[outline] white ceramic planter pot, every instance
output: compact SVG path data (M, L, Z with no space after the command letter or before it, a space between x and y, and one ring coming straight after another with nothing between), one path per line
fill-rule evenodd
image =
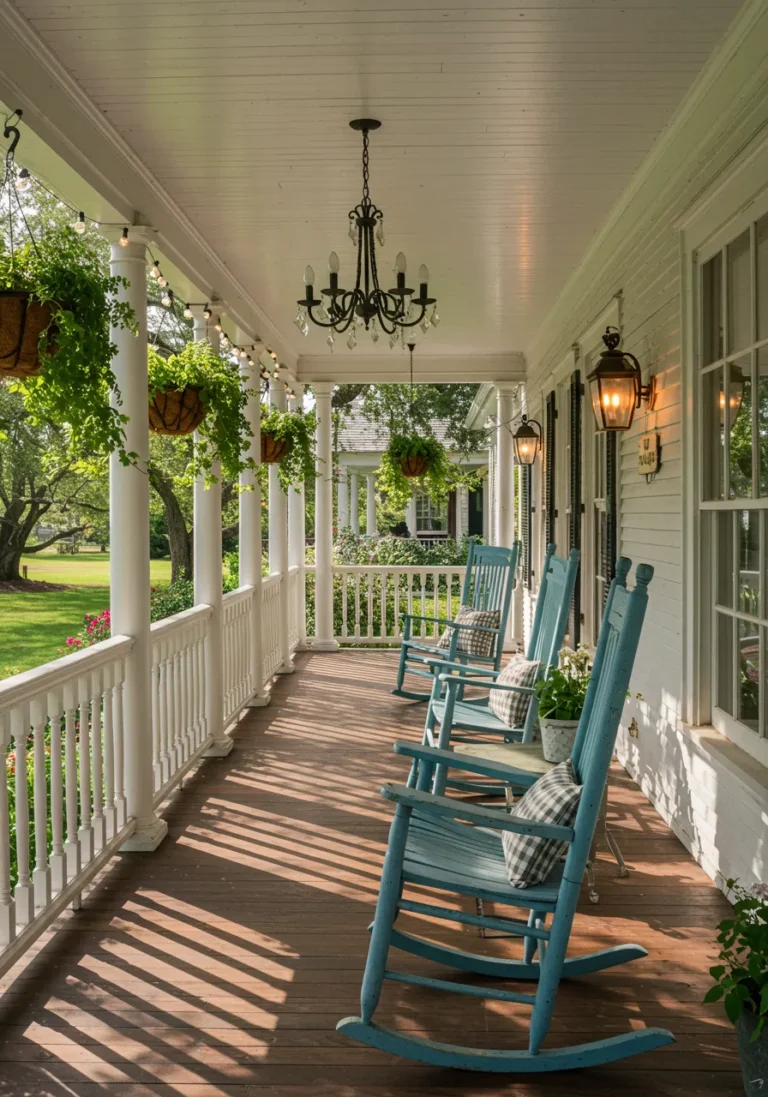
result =
M569 758L572 752L578 726L578 721L571 721L555 720L548 717L540 717L540 724L543 756L546 761L553 763L559 763Z

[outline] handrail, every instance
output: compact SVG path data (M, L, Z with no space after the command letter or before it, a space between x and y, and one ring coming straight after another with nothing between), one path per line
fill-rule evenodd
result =
M213 611L211 606L204 603L201 603L189 609L156 622L151 625L151 632L152 640L163 639L176 632L182 630L190 625L210 618Z
M231 591L227 592L223 595L223 604L225 605L233 603L245 598L252 594L255 588L251 585L245 584Z
M51 691L79 676L94 671L118 658L130 655L135 643L134 638L120 635L100 642L84 650L60 658L12 677L0 683L0 710L17 706L45 692Z
M422 575L426 577L430 577L436 574L449 572L455 575L463 575L466 565L440 564L424 566L377 564L369 564L365 565L333 565L333 574L361 574L371 572L380 573L384 572L397 575ZM315 564L309 564L304 568L308 572L315 573Z

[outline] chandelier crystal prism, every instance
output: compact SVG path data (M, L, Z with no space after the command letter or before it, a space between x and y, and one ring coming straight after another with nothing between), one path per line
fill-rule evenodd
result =
M358 340L355 328L367 330L375 344L383 333L396 339L399 332L421 325L423 333L439 324L436 301L428 292L429 271L423 263L418 272L419 290L406 286L407 261L404 253L398 252L394 266L396 285L386 291L380 287L376 248L384 246L383 213L371 200L369 185L369 133L379 128L381 123L374 119L358 119L350 122L350 127L363 134L362 167L363 188L361 201L349 212L349 235L357 250L354 289L345 289L339 284L340 262L336 251L331 251L328 262L329 286L315 294L315 271L308 265L304 273L305 296L297 301L296 325L306 337L311 322L319 327L332 329L327 340L332 349L333 331L340 335L353 328L346 343L353 350Z

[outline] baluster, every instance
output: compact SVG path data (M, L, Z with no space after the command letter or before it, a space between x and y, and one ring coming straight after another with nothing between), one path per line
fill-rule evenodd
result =
M223 701L225 718L230 710L231 698L231 641L230 631L231 627L231 608L229 604L225 608L224 622L222 631L223 687Z
M422 640L426 639L427 625L423 618L426 613L426 574L422 572L419 579L420 585L420 597L421 607L420 611L422 616L420 634Z
M171 774L175 773L179 764L179 759L177 749L177 738L178 734L175 701L175 653L176 637L174 636L168 642L166 665L166 702L169 762L169 770Z
M0 716L0 764L2 764L2 778L0 782L0 947L8 945L15 937L15 906L11 888L10 866L11 862L11 848L10 819L7 774L9 739L10 739L8 723L5 717Z
M387 599L388 573L382 569L380 576L381 587L380 594L380 636L382 644L387 637Z
M153 643L152 648L151 687L151 711L153 766L153 783L154 791L158 790L163 783L162 772L162 754L160 726L161 722L160 712L163 702L162 693L161 674L159 661L161 644Z
M361 636L361 577L358 571L354 576L354 638L357 643Z
M186 756L190 757L194 750L194 741L192 729L191 710L189 695L189 649L194 628L188 626L184 632L182 649L180 655L180 677L182 724Z
M432 577L433 585L433 591L434 611L433 616L437 618L441 616L439 609L439 573L433 573ZM432 638L435 639L439 637L440 633L440 625L435 621L432 625Z
M62 890L66 882L66 867L63 843L63 778L61 733L62 727L62 708L60 693L49 692L47 696L47 715L50 732L50 779L51 849L49 860L52 894L56 894Z
M35 909L44 909L51 900L51 881L48 860L48 803L45 740L47 713L42 698L35 698L30 705L30 713L33 735L33 787L35 854L35 863L32 875Z
M63 691L65 730L64 763L65 769L65 794L66 840L64 848L67 880L72 881L79 874L81 866L81 854L78 833L77 715L77 702L74 684L66 684Z
M394 602L394 618L393 631L395 640L400 640L402 634L400 614L400 598L401 574L398 570L393 572Z
M209 622L207 620L201 623L201 628L200 641L198 645L197 662L197 679L199 686L199 707L201 731L200 743L202 743L208 738L209 730L207 726L206 711L205 676L204 671L204 642Z
M114 732L114 758L116 825L119 832L125 824L127 816L124 783L124 737L123 708L123 686L125 670L124 661L120 660L114 667L113 708Z
M412 616L413 612L413 572L409 570L406 576L406 587L407 609L407 613ZM411 635L414 636L413 625L413 621L411 624Z
M366 637L370 640L373 636L373 622L374 582L374 572L370 568L367 574L368 580L367 605L367 622Z
M341 633L342 640L347 640L348 636L348 575L342 571L340 578L341 578L341 616L342 618Z
M176 766L179 769L187 758L182 715L181 690L181 655L180 648L182 637L177 636L175 645L173 679L175 720Z
M78 834L81 848L81 864L86 866L93 857L93 833L91 823L91 762L90 733L90 699L88 695L88 687L87 678L82 678L78 680L79 700L79 742L80 826Z
M159 752L160 767L158 788L162 787L169 778L171 773L171 765L169 743L170 738L169 719L169 703L168 699L169 691L169 641L163 640L159 647L159 691L158 695L159 741Z
M91 676L92 718L92 733L91 737L92 755L93 815L92 823L94 839L94 851L97 852L104 848L106 837L106 823L103 810L103 761L102 716L103 691L100 672L94 672Z
M11 712L11 727L14 743L15 795L16 825L17 883L14 891L17 925L24 926L30 923L34 916L34 897L30 874L30 833L26 745L29 728L28 712L26 706L14 708Z
M114 765L114 665L103 668L103 733L104 755L103 759L104 769L104 807L106 840L110 840L116 835L116 822Z

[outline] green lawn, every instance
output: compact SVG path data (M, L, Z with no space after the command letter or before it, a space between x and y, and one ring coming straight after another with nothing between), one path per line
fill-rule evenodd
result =
M109 554L83 553L71 556L47 552L24 557L22 562L28 565L28 579L68 585L74 589L36 592L0 593L0 679L8 677L13 673L29 669L57 658L67 637L80 631L85 613L98 613L109 606ZM170 560L152 560L150 566L151 585L163 585L170 582Z

